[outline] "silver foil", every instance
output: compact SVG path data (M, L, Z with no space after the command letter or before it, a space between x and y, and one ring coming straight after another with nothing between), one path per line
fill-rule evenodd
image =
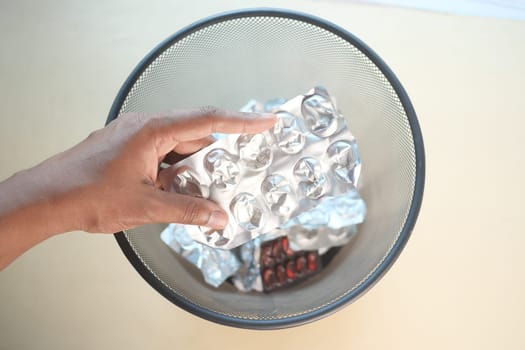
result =
M323 248L322 243L330 246L342 244L346 239L328 239L330 229L332 236L349 236L340 233L347 227L363 221L366 209L356 190L358 184L361 166L356 140L347 128L345 119L337 109L335 102L323 88L317 87L282 104L282 100L276 99L263 104L253 100L243 107L243 111L273 111L279 119L272 129L256 135L224 135L216 142L173 166L191 174L192 191L188 191L180 186L178 192L184 193L195 192L194 181L200 185L202 196L216 202L228 212L229 222L224 230L214 232L208 228L188 225L186 229L190 237L203 244L222 249L233 249L267 232L277 232L290 235L292 241L299 249ZM305 236L318 235L307 244L305 239L292 239L302 226L302 232L308 232ZM351 212L351 217L345 214Z
M241 291L246 292L253 290L258 291L263 291L263 286L260 271L260 265L259 261L260 255L260 247L263 236L260 236L248 242L235 249L238 253L241 262L241 266L235 274L233 275L232 280L237 289Z
M324 249L345 244L354 236L357 231L357 225L364 221L366 214L366 206L364 201L359 196L357 189L334 197L324 197L316 207L307 211L300 213L296 216L285 223L281 227L283 233L289 237L290 243L294 250L307 250Z
M161 233L161 238L164 243L191 263L200 269L206 282L215 287L219 286L229 277L239 270L241 265L236 255L232 251L215 248L197 242L188 234L184 225L170 224Z

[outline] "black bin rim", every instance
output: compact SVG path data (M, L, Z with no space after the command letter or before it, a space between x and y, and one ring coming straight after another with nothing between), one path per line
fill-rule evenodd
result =
M333 303L304 314L280 319L268 320L249 319L221 314L204 308L176 295L148 269L137 255L123 232L115 233L115 237L122 251L132 265L143 278L158 292L177 306L201 318L217 323L240 328L255 329L281 329L305 324L327 316L349 304L364 294L380 280L397 259L407 242L415 225L421 207L424 189L425 175L425 156L423 138L416 114L408 95L398 79L393 72L381 58L368 45L346 30L324 19L308 14L287 9L265 8L251 8L220 13L197 21L185 27L171 35L152 50L141 60L128 77L120 89L111 107L106 121L106 125L118 117L119 112L130 90L148 66L168 48L185 37L207 26L234 19L249 17L277 17L293 19L308 23L324 29L342 38L357 48L372 61L387 79L396 93L407 115L413 138L416 161L416 175L412 200L408 215L398 238L384 259L370 275L355 289Z

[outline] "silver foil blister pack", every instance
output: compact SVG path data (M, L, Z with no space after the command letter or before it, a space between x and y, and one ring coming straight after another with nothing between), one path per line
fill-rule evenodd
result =
M173 250L198 268L203 275L205 281L209 284L215 287L219 286L229 277L237 272L242 265L233 251L214 248L196 241L189 236L184 225L174 224L170 224L160 233L161 240Z
M337 109L335 102L323 88L318 87L285 102L280 99L269 101L264 105L252 100L243 110L262 111L271 111L278 117L273 129L258 134L224 135L216 142L174 165L173 190L180 193L206 198L216 202L228 213L229 223L222 231L215 231L205 227L186 225L187 234L195 240L214 248L232 249L266 233L277 235L289 235L292 245L298 248L314 249L343 244L349 239L348 226L362 222L366 210L364 203L357 192L361 166L356 140L347 127L345 118ZM351 209L351 217L341 205Z

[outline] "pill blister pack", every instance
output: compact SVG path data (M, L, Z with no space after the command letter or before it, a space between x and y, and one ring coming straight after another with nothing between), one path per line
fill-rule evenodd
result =
M324 200L355 191L358 184L361 166L356 140L347 127L345 119L335 106L335 102L323 88L317 87L304 94L291 99L280 105L275 104L271 110L278 117L273 129L254 135L244 134L226 135L214 143L175 165L172 190L185 194L203 197L214 201L227 211L230 223L223 230L215 231L205 227L187 226L187 233L197 241L215 248L232 249L262 234L277 230L294 218L316 208Z
M228 280L240 291L270 292L295 285L319 273L334 247L346 244L355 236L366 215L366 206L358 191L361 163L356 140L349 130L345 118L337 109L336 102L324 88L316 87L306 93L287 100L279 98L263 102L250 100L241 110L247 112L273 112L278 118L272 129L259 134L219 135L218 141L173 166L169 191L215 200L229 215L229 224L224 230L216 231L203 227L189 225L171 224L161 233L161 239L176 252L198 268L207 283L216 288Z

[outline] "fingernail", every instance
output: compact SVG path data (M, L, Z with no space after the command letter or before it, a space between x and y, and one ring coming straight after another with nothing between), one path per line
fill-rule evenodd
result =
M206 226L208 227L217 228L224 228L228 222L228 218L227 214L221 211L212 211L209 218L208 222Z

